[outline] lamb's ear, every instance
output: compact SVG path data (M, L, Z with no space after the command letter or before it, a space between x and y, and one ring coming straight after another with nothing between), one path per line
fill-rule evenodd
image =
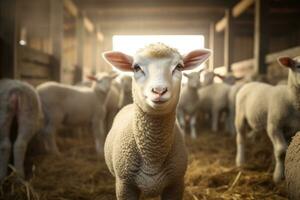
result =
M285 56L283 57L279 57L277 60L280 65L284 67L293 68L295 67L296 63L292 58Z
M211 50L205 49L198 49L200 50L196 50L192 51L186 55L185 55L183 59L184 65L184 69L182 70L189 70L194 68L198 66L208 59L212 52Z
M103 52L103 57L105 60L107 62L114 67L122 71L132 71L132 67L133 59L132 57L121 52L113 51Z
M97 81L97 78L95 76L91 75L87 75L86 78L92 81Z
M214 76L216 76L223 80L225 79L225 76L223 76L219 74L214 73Z

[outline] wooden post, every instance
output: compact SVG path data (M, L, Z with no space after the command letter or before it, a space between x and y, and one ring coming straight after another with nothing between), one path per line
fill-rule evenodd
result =
M18 0L11 0L7 1L0 1L0 38L1 36L0 45L0 78L18 78L17 63L18 38L19 28L18 21Z
M93 34L92 32L92 72L98 73L97 72L97 58L98 50L97 52L98 47L97 32L96 30Z
M209 47L213 52L209 59L209 68L212 72L214 69L214 56L215 52L213 51L217 50L215 48L215 33L216 35L215 28L215 24L213 23L210 24L209 39Z
M266 74L267 72L267 66L265 62L265 59L268 52L268 4L269 0L256 0L255 3L255 25L254 30L255 28L254 35L254 69L256 73L261 74Z
M84 46L85 34L83 16L80 14L79 14L76 19L76 32L77 48L76 46L77 63L75 71L77 72L75 75L75 80L76 82L80 82L83 78L83 74L84 56Z
M113 47L112 39L113 37L111 36L114 36L110 33L105 33L104 36L103 47L104 51L111 51ZM103 71L112 71L112 67L103 60L104 62L103 68L102 65L100 70Z
M225 16L227 27L226 25L224 36L224 65L226 68L226 73L231 72L231 66L233 62L233 46L234 30L232 17L231 13L231 9L227 9L225 12Z
M59 81L63 80L62 79L62 65L63 45L63 34L64 28L63 30L64 16L64 12L63 1L59 0L51 0L50 3L50 13L51 11L50 18L50 35L52 43L52 54L55 60L55 64L54 68L53 75L54 80Z

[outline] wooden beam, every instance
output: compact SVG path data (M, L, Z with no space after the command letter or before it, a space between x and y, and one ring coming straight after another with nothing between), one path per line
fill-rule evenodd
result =
M63 7L63 1L59 0L51 0L50 3L50 36L52 43L52 54L56 62L54 68L55 68L53 76L54 80L59 81L63 80L62 79L62 65L63 45L63 29L64 31L63 22L64 18Z
M71 15L75 17L78 16L78 11L77 7L72 0L64 0L64 5L67 10Z
M88 12L88 16L95 21L100 22L104 22L108 23L118 21L126 23L128 21L134 21L138 20L143 21L154 21L158 20L173 21L179 20L183 21L183 20L187 21L191 20L196 21L194 20L203 21L215 21L224 15L224 10L216 12L211 12L206 10L200 11L202 10L184 10L186 11L179 10L172 12L172 9L166 8L165 10L161 9L156 11L151 12L146 9L137 10L127 9L131 12L126 12L122 11L118 12L106 12L92 11Z
M255 0L242 0L232 8L232 12L231 15L235 18L239 17L239 16L247 10L253 4ZM223 31L227 25L227 21L225 17L224 16L216 25L216 31L219 32Z
M227 24L227 20L226 17L223 17L220 21L216 23L215 28L217 32L221 32L222 31L226 28Z
M94 30L94 26L92 22L86 17L83 18L84 26L88 32L89 31L91 34Z
M162 9L173 6L179 7L183 7L187 6L192 7L204 7L207 9L217 8L216 9L222 8L222 9L231 7L234 2L236 2L236 0L213 0L215 1L209 0L184 0L186 1L178 0L156 1L144 1L136 0L120 1L104 0L98 1L100 0L91 0L87 1L77 1L79 5L79 7L86 10L88 9L95 8L100 10L104 10L114 8L137 8L144 7L148 8L159 7Z
M0 53L1 51L0 58L0 78L19 78L18 68L17 63L17 56L18 38L19 26L18 21L19 23L18 0L10 0L8 1L0 1Z
M214 53L215 49L215 35L216 37L215 32L216 34L215 29L215 24L213 23L210 24L209 39L209 47L212 51L213 49L213 52L209 59L209 68L212 72L214 69L214 57L215 51Z
M256 73L262 74L266 74L267 72L267 66L265 62L265 58L268 52L268 37L269 39L268 30L268 26L269 28L268 21L268 0L255 0L255 21L254 42L254 68Z
M232 12L233 17L235 17L235 18L240 16L243 13L251 6L254 4L255 0L243 0L241 1L233 7Z
M232 22L233 18L232 19L231 9L227 9L225 12L226 23L227 25L225 29L224 38L224 65L226 68L227 73L230 72L231 72L231 66L233 62L233 52L234 48L233 47L234 31L234 27Z

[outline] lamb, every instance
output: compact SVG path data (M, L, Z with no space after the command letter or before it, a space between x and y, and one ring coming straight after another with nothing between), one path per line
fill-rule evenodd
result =
M120 76L120 82L114 81L111 86L106 106L107 111L106 118L106 132L108 133L112 125L115 116L120 109L126 105L131 103L132 101L132 96L131 85L132 80L130 76Z
M196 138L196 127L197 111L198 107L199 97L197 92L200 85L200 75L201 71L197 72L193 72L188 74L187 73L183 73L188 79L187 85L183 86L183 88L180 97L179 103L177 109L178 120L181 127L185 136L186 126L186 119L188 116L190 125L191 132L191 136L192 138Z
M267 80L265 75L259 74L250 74L245 77L241 78L234 78L234 81L226 81L227 83L229 82L234 83L230 88L228 95L228 100L229 118L229 131L231 135L235 135L235 133L236 133L234 124L235 118L235 112L236 98L237 94L242 87L247 83L255 81L263 82L267 83ZM235 82L238 81L240 82Z
M14 160L13 161L16 172L22 177L24 177L24 165L25 155L27 148L28 144L36 133L40 127L42 120L42 114L40 102L39 98L36 92L33 87L26 83L17 80L3 79L0 82L0 131L0 181L6 176L9 161L12 150ZM10 140L11 131L11 127L14 120L17 120L18 131L16 140L12 149L12 144Z
M229 122L229 130L231 135L235 135L236 132L235 129L234 125L235 115L236 110L235 112L236 98L237 94L239 91L247 82L243 82L245 81L237 83L230 87L230 89L228 93L228 100Z
M121 108L127 105L132 103L133 102L132 95L132 80L131 76L125 75L121 77L120 82L121 86L120 91L120 96L119 103L118 107Z
M201 82L201 87L210 85L214 83L214 81L215 73L212 71L205 71L202 83Z
M203 87L202 87L198 90L199 100L199 110L205 113L209 113L210 117L211 115L212 122L211 126L213 131L216 132L219 130L219 125L218 125L221 114L228 111L228 93L230 89L230 85L223 83L213 83L213 84Z
M116 116L112 127L107 137L105 144L105 161L111 173L116 179L116 195L118 200L139 199L142 194L145 197L152 197L161 196L162 200L172 199L173 200L178 200L182 199L184 188L184 183L183 179L187 166L187 154L183 139L178 126L175 122L176 114L176 107L179 99L181 79L181 71L194 68L206 60L210 54L210 50L196 50L189 53L182 58L178 51L161 43L156 43L139 50L134 57L125 54L120 52L106 52L104 55L105 59L112 65L123 71L129 71L134 73L132 86L133 92L133 103L124 107Z
M300 164L300 153L299 155L300 149L300 132L297 132L287 150L285 161L285 173L286 177L287 189L289 195L289 199L294 200L299 200L300 198L300 170L299 172Z
M59 154L59 150L55 141L55 134L58 129L63 126L70 127L90 127L95 138L96 149L100 156L103 154L104 135L104 127L103 123L106 110L104 105L105 105L110 86L114 76L103 72L101 75L96 77L92 76L88 77L94 82L92 88L82 87L70 86L54 82L47 82L37 87L37 90L40 97L45 118L45 124L42 130L43 135L46 137L46 148L52 153Z
M287 146L284 136L288 137L294 134L300 127L299 121L300 117L300 56L294 59L287 57L279 57L278 61L280 65L289 68L288 84L286 85L272 86L268 84L255 82L246 84L239 92L237 95L236 104L236 114L235 125L237 133L236 141L237 145L236 164L238 167L245 163L245 153L244 148L246 129L249 126L252 130L253 134L262 130L266 131L273 145L275 160L276 162L273 177L274 182L279 182L283 177L283 160Z

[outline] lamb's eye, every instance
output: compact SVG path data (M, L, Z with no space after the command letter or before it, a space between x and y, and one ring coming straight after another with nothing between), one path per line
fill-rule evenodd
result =
M141 67L137 64L136 63L133 67L133 71L136 72L142 71Z
M180 64L177 64L173 71L173 74L175 70L182 71L183 67L182 64L178 63Z

